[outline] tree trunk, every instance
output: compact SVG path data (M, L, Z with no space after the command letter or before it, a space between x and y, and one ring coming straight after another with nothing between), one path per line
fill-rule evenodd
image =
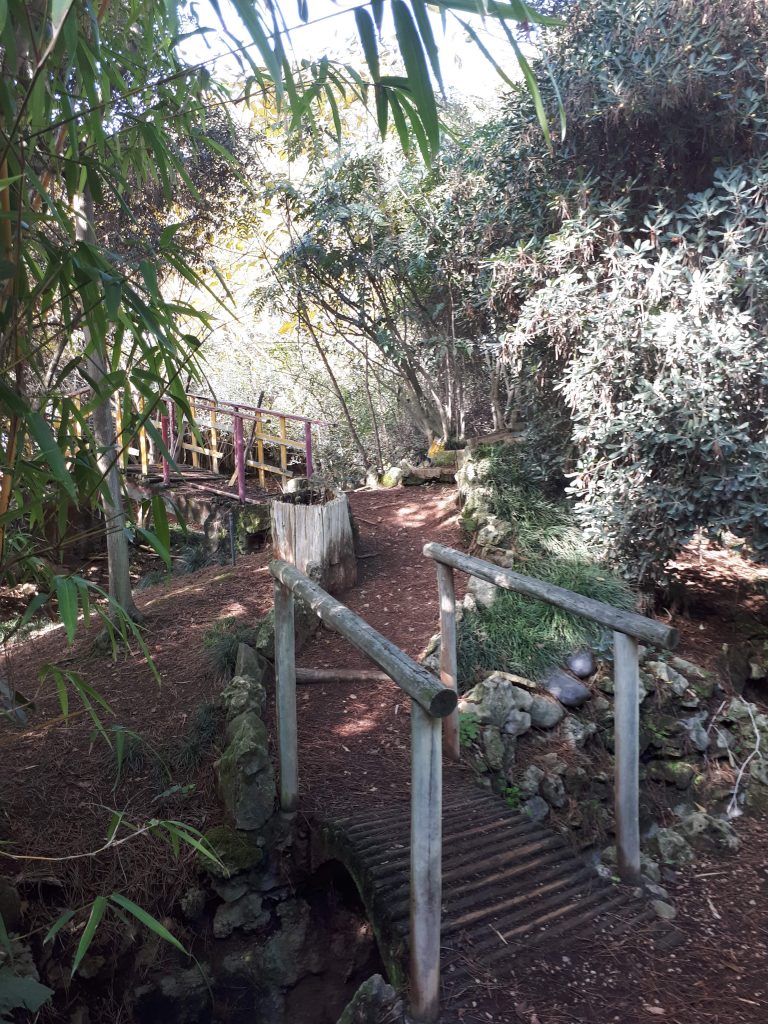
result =
M129 569L129 555L123 498L119 469L115 427L109 396L92 412L93 432L96 448L96 459L99 470L106 483L108 495L102 494L102 505L105 518L110 597L134 620L142 618L133 601ZM85 326L83 330L88 371L97 385L108 373L104 339L93 339ZM78 240L93 244L95 240L93 226L94 213L92 196L87 188L76 199L76 236Z
M289 562L306 574L312 564L320 566L320 584L331 593L341 593L355 586L357 579L357 564L348 498L343 492L339 491L325 496L324 500L316 504L293 503L292 498L300 499L302 495L285 495L283 500L272 501L271 520L274 557Z

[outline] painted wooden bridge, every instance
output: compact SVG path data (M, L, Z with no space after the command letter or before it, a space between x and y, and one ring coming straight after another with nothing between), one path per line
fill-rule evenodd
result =
M143 396L120 388L111 399L118 459L121 468L148 477L155 471L166 486L171 482L172 462L179 468L185 465L229 478L229 486L236 486L240 502L246 501L246 478L250 470L256 473L260 488L267 489L269 481L277 480L283 485L293 473L296 465L309 477L314 471L314 431L326 422L278 410L186 392L182 406L167 400L150 401ZM86 389L68 397L77 411L88 401L91 392ZM79 434L78 418L75 414L75 433Z
M462 1019L455 992L477 986L478 965L510 979L520 951L597 926L620 932L654 921L650 906L598 876L561 838L449 769L458 754L454 570L462 571L506 589L550 603L604 625L614 631L615 729L615 798L618 868L623 882L637 883L640 876L639 813L639 638L666 648L677 644L677 631L640 615L615 608L436 544L427 544L423 552L437 563L441 626L441 680L430 673L288 562L274 561L270 568L275 580L275 658L281 809L294 815L299 803L294 612L296 596L329 628L341 634L389 676L411 700L411 803L313 820L314 864L338 860L354 879L372 923L392 981L409 993L411 1018L421 1024ZM443 739L449 767L447 788L443 789Z

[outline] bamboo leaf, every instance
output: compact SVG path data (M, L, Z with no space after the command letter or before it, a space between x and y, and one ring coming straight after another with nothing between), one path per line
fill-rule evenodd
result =
M51 926L44 937L43 944L45 945L52 941L63 927L70 922L75 915L75 911L71 910L66 910L61 914Z
M379 56L374 23L368 11L363 8L356 8L354 13L358 34L361 41L366 62L370 71L374 84L379 80L380 72Z
M171 561L170 552L168 548L155 533L146 529L140 527L136 527L136 534L142 537L156 552L163 560L167 568L171 568Z
M92 942L98 927L103 917L108 904L107 897L99 896L93 902L89 918L77 948L70 975L73 977L87 952Z
M32 977L20 977L3 965L0 969L0 1011L3 1015L1 1019L6 1022L5 1011L20 1009L28 1010L36 1013L53 994L53 990L41 984Z
M398 44L405 66L413 98L419 114L428 141L431 154L435 154L439 148L440 136L440 128L434 94L419 35L409 10L402 0L393 0L393 11Z
M170 528L164 499L162 495L158 494L152 497L152 514L153 528L154 532L165 549L170 551Z
M73 580L64 576L54 576L54 584L58 602L58 616L65 627L68 643L72 645L77 627L78 607L77 587Z
M2 913L0 913L0 947L5 949L11 959L13 957L11 941L6 927Z
M51 19L53 32L54 36L58 34L69 12L73 5L74 0L52 0L51 7Z
M380 135L383 140L386 136L388 123L388 109L389 103L388 92L379 82L374 87L376 109L377 123Z
M396 94L392 93L390 96L390 103L393 119L403 151L407 156L410 150L411 140L404 114Z
M423 44L429 58L433 72L442 92L444 88L440 67L438 49L434 38L427 8L426 0L412 0L412 6Z
M252 0L232 0L232 4L241 20L248 30L264 62L275 87L275 99L279 110L284 90L283 76L281 69L281 61L277 53L270 45L268 37L261 22L261 18L254 5ZM214 6L218 11L218 2ZM220 20L224 24L219 11Z
M383 15L384 5L383 0L371 0L371 7L375 23L377 30L380 35L383 19Z
M562 19L538 13L521 0L512 0L506 3L494 2L494 0L488 0L484 5L488 15L501 20L509 20L553 27L559 27L563 25ZM431 3L442 11L460 12L466 14L473 14L478 13L478 0L430 0Z
M536 79L528 63L516 38L507 25L503 23L503 27L517 58L518 62L523 74L529 93L533 99L535 111L549 152L553 152L548 120Z
M155 918L131 900L119 893L112 893L109 900L129 913L153 932L165 941L186 955L190 955L178 939Z
M35 440L50 469L52 476L64 489L74 502L78 502L74 483L66 465L63 453L57 444L56 440L50 427L38 412L30 411L26 419L28 430Z
M47 593L41 592L34 596L26 607L20 624L24 626L32 619L39 609L45 605L49 600L51 596Z

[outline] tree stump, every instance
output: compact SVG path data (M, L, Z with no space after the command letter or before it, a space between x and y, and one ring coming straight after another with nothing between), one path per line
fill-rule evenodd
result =
M324 488L311 487L284 494L272 503L272 538L275 557L291 563L302 572L306 573L309 565L314 563L320 566L322 586L331 593L340 593L354 586L357 581L357 565L348 499L346 494Z

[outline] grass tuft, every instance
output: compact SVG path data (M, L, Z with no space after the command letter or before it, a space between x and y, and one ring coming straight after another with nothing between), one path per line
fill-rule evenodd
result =
M214 623L203 635L203 645L206 650L215 670L222 675L230 674L234 671L239 643L254 644L258 637L258 629L248 626L233 617L225 617Z
M515 570L619 608L633 609L637 600L627 583L596 560L567 506L545 496L525 475L516 452L508 445L481 448L483 482L492 490L491 506L494 513L514 526ZM489 609L466 613L457 636L459 684L466 689L479 678L494 670L508 671L536 679L561 662L568 653L585 646L600 648L607 642L607 631L601 626L546 604L511 592L503 592Z

